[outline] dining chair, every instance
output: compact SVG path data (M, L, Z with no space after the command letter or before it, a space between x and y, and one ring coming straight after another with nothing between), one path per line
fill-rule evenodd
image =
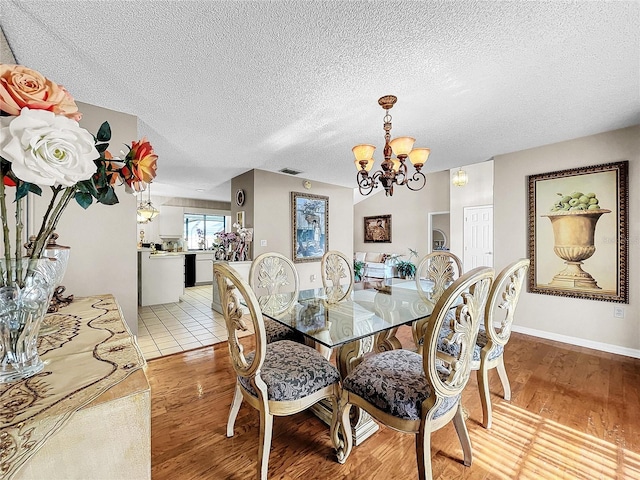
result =
M351 293L354 283L354 278L352 262L345 254L339 251L333 250L325 253L322 258L321 263L321 273L323 285L328 299L331 303L336 303L343 300Z
M446 289L453 281L461 276L463 270L461 260L454 254L448 251L435 251L422 258L417 267L415 276L416 288L426 302L435 305ZM413 337L418 353L420 353L422 347L418 333L416 329L416 321L412 326Z
M477 267L459 278L446 289L436 304L432 315L417 322L417 331L424 340L424 348L421 354L404 349L393 350L366 357L352 372L343 379L343 390L340 402L340 428L334 428L334 436L340 431L348 431L350 411L352 405L360 407L380 422L394 429L416 435L416 455L418 467L418 479L432 479L430 439L431 434L452 420L462 446L465 466L472 465L472 449L462 410L461 393L468 381L471 369L471 356L479 328L483 307L486 301L494 275L493 269L486 267ZM438 350L438 336L444 322L450 322L451 332L446 342L458 345L457 355L450 355ZM344 450L339 452L338 459L342 464L346 461L353 447L353 439L347 434L344 438ZM454 309L454 315L447 315L450 309Z
M284 312L291 308L297 303L299 288L299 279L297 271L292 261L283 255L275 252L268 252L260 255L254 259L251 265L248 278L250 286L258 298L259 306L264 313L277 315ZM264 318L267 344L284 339L304 343L303 336L289 327L269 318Z
M227 424L227 437L234 436L234 424L243 399L259 411L260 420L257 479L267 480L269 454L272 435L273 417L291 415L302 411L323 399L330 400L333 412L330 435L332 440L339 438L332 432L337 426L338 401L340 394L340 377L337 369L316 351L308 346L287 340L267 343L264 320L257 297L251 288L231 266L218 262L214 266L215 279L219 290L228 337L228 345L231 362L237 376L235 392ZM255 350L245 354L245 345L251 345L245 340L242 344L237 331L248 329L245 321L248 317L253 324ZM244 315L237 295L243 296L249 315Z
M488 374L490 370L495 368L502 384L505 400L509 401L511 397L511 389L504 363L504 349L509 340L515 311L523 285L530 263L529 259L523 258L511 263L500 272L493 283L485 309L484 324L481 324L473 355L472 370L477 370L477 378L479 391L483 412L483 426L487 429L491 428L492 418L492 408L489 389L489 381Z

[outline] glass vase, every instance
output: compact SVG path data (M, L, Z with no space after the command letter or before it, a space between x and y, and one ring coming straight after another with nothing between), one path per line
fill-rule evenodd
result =
M22 286L16 280L16 261L12 260L10 266L12 274L9 279L6 260L0 260L0 265L3 281L0 287L0 383L7 383L27 378L41 371L44 365L38 355L37 347L38 333L43 319L47 311L53 290L52 285L55 280L55 263L46 257L37 261L30 272L26 273L29 265L29 259L22 259L22 270L24 278Z

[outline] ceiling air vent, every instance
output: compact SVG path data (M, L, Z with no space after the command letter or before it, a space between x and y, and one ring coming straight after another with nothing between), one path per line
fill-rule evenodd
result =
M298 175L303 172L297 171L286 167L280 170L279 171L279 172L292 175Z

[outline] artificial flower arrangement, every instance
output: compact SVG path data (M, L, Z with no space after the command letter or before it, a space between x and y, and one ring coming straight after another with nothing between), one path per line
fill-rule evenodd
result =
M71 94L62 86L46 78L38 72L20 65L0 64L0 210L2 221L4 271L0 271L0 287L5 285L21 287L38 259L42 257L44 247L68 205L73 200L86 209L95 201L109 206L119 202L113 186L123 183L128 192L141 192L155 178L157 157L150 143L144 138L131 144L123 158L114 158L107 149L111 138L110 124L104 121L95 136L77 124L82 116ZM49 187L53 193L30 251L27 272L22 271L23 202L29 192L42 195L42 186ZM15 209L14 244L13 249L7 213L8 194L13 191ZM12 271L12 251L16 270Z
M246 261L249 257L249 248L253 235L253 228L243 228L239 223L234 223L233 226L237 232L221 232L217 233L214 242L213 248L215 252L216 259L220 260L235 261Z

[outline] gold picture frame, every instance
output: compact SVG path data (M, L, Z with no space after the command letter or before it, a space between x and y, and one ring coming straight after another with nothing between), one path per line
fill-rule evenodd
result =
M528 250L531 266L529 270L528 292L621 303L628 303L628 227L627 222L628 200L628 161L570 169L528 176L529 229Z
M295 192L291 192L292 236L292 258L295 263L304 262L320 261L328 249L328 231L329 197Z
M386 215L370 216L364 217L364 243L391 243L392 231L391 214Z

